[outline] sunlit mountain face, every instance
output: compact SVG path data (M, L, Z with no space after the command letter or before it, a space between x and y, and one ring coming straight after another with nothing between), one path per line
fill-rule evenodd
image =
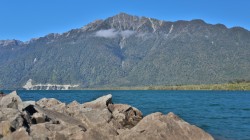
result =
M151 18L127 15L124 12L104 20L97 20L81 28L72 30L62 34L51 34L25 42L14 40L4 40L0 41L0 89L19 89L24 88L45 89L58 88L62 89L74 87L80 88L93 87L109 87L132 86L167 85L201 84L224 83L239 79L250 80L250 32L240 27L228 28L221 24L212 25L200 20L168 22Z

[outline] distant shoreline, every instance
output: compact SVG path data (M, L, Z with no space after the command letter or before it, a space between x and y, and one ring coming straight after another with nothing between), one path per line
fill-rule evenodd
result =
M149 86L131 87L114 87L96 88L88 88L78 89L81 90L233 90L242 90L246 91L250 90L250 82L245 82L247 83L234 83L216 84L210 84L192 85L185 85L167 86Z
M215 84L210 84L192 85L183 85L167 86L169 85L163 86L144 86L126 87L109 87L91 88L79 88L79 87L67 89L65 90L212 90L231 91L250 91L250 82L243 82L241 83L233 83ZM21 90L27 90L25 89L0 89L0 91L4 91ZM64 90L62 89L57 89L60 90ZM34 90L33 88L32 90Z

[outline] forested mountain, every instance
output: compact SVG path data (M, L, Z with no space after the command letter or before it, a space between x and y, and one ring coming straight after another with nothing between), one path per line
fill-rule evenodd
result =
M200 20L168 22L146 17L131 16L124 13L121 13L104 20L97 20L81 28L72 30L62 34L51 34L25 42L14 40L4 40L0 41L0 89L19 89L23 87L29 79L32 79L32 84L44 85L48 84L61 85L78 85L78 88L93 87L109 87L132 86L167 85L200 84L223 83L238 79L250 80L250 32L240 27L228 28L221 24L212 25Z

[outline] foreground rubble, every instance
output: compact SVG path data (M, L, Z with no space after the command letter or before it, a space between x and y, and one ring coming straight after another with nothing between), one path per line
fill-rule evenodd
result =
M199 128L186 122L173 113L169 112L166 116L159 112L151 114L143 118L142 112L132 106L124 104L112 104L112 94L101 97L91 102L81 104L75 101L67 105L55 99L48 99L44 98L36 102L30 101L23 102L15 91L7 95L0 97L0 139L7 140L79 140L83 139L92 140L111 140L109 139L118 140L178 140L213 140L212 136Z

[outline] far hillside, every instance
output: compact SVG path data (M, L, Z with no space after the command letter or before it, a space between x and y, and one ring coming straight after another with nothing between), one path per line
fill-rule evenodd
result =
M209 24L202 20L198 19L187 21L180 20L175 22L169 21L163 21L147 17L140 17L122 13L102 20L98 20L78 29L74 29L64 33L60 34L53 33L43 37L32 39L27 42L23 42L16 40L4 40L0 41L0 89L56 89L87 88L124 87L136 87L172 85L196 85L219 84L227 83L236 79L243 79L250 80L250 31L240 27L228 28L222 24Z

